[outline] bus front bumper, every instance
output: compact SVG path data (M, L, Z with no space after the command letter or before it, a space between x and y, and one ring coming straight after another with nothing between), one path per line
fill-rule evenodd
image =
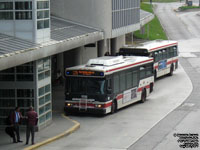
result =
M84 113L99 114L106 114L106 112L107 114L106 109L102 108L93 108L81 109L78 107L71 107L65 106L64 109L65 112L68 113Z

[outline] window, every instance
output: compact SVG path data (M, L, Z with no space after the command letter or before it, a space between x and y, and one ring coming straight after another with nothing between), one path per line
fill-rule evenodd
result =
M15 2L15 9L18 10L32 10L32 2Z
M153 74L152 70L153 66L149 66L151 67L147 67L146 70L146 74L147 76L151 76Z
M0 20L13 20L13 12L0 12Z
M126 77L125 74L126 73L121 73L120 76L120 91L124 91L126 88L126 78L124 77Z
M114 93L118 93L119 91L119 75L115 75L114 78Z
M140 67L140 79L141 79L145 78L146 74L145 76L145 68L144 67Z
M32 12L30 11L19 11L15 12L15 19L18 20L31 20L32 18Z
M17 79L15 80L20 81L33 81L33 74L27 75L29 74L17 74Z
M15 90L13 89L0 89L0 96L1 98L6 97L15 97Z
M37 14L37 19L40 19L49 18L49 10L44 10L46 11L38 11Z
M154 58L155 62L158 62L159 60L158 56L158 52L155 52L154 54Z
M16 106L15 103L15 99L14 98L12 99L1 99L0 97L0 107L15 107Z
M45 107L41 107L40 109L39 107L39 115L43 114L45 111Z
M138 75L136 71L134 71L133 74L132 78L133 80L133 87L136 87L138 83Z
M174 56L178 56L177 46L174 46L173 48L174 52Z
M37 4L37 9L48 9L49 7L49 1L38 1Z
M51 84L45 86L45 93L51 92L50 91L50 85Z
M44 96L40 98L39 99L39 105L43 105L45 102L45 97Z
M13 10L13 2L0 2L0 10Z
M40 29L49 28L49 22L50 20L48 18L47 20L43 20L37 21L37 29Z
M126 73L126 81L127 89L130 89L132 86L132 73L130 72L128 73Z
M50 103L46 105L45 106L45 112L50 110L51 108L51 104Z
M49 94L45 96L45 103L50 101L51 99L51 94Z
M39 88L39 96L41 96L45 94L45 88L43 87L41 88Z
M34 90L32 89L17 89L17 97L27 97L25 98L30 97L34 97Z

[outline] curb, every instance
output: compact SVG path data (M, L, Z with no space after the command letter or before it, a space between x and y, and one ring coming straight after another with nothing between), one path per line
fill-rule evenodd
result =
M80 128L80 123L76 121L71 119L71 118L68 117L63 114L62 113L62 117L63 117L68 120L72 121L75 125L69 129L60 134L57 135L46 140L44 140L44 141L28 147L27 147L22 150L32 150L38 148L42 146L50 143L56 140L65 136L69 135L75 131Z

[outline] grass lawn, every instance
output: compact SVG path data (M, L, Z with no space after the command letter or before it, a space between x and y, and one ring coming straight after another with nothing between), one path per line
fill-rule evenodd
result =
M134 32L134 38L145 39L152 40L161 39L166 40L167 38L167 37L156 15L155 17L152 21L145 25L145 33L143 34L141 34L140 30ZM141 9L149 12L153 13L152 5L145 3L141 3ZM149 32L148 30L149 28Z
M200 8L200 6L183 6L179 7L179 10L184 11L184 10L195 9Z

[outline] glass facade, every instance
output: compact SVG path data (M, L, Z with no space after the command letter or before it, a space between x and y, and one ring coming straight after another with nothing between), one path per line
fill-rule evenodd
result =
M0 2L0 20L15 20L13 19L20 20L32 20L32 2L28 1L22 1L18 2L18 1L16 2Z
M112 0L112 29L115 29L120 28L126 26L132 25L137 23L140 22L140 0Z
M38 87L38 104L39 124L43 124L50 120L51 120L52 116L52 112L51 89L51 77L50 79L51 71L51 61L49 57L42 59L37 61L37 77L38 83L42 86ZM44 82L44 80L48 80L48 82Z
M50 9L49 4L49 0L45 0L47 1L37 1L37 29L42 29L49 28L50 26L50 11L49 11Z
M0 125L5 125L5 119L11 110L15 110L13 109L17 106L19 106L23 115L25 115L27 111L30 106L33 106L36 111L38 112L39 118L39 124L38 126L45 124L52 119L52 105L51 96L52 98L51 91L51 59L52 58L48 57L37 61L28 63L8 69L1 71L0 72Z

